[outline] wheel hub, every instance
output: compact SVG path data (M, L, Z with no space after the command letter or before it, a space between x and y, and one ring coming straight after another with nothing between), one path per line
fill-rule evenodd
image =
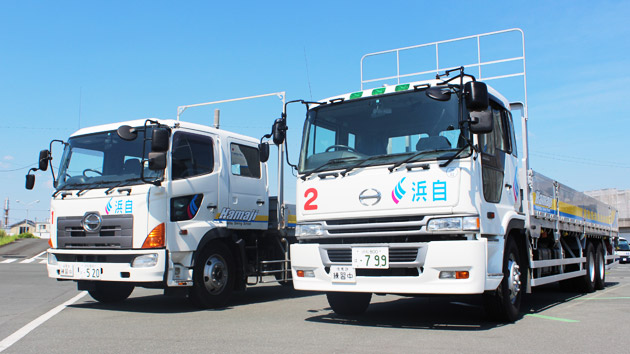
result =
M216 294L221 293L227 283L228 273L226 263L224 259L218 255L212 255L206 260L204 267L204 273L203 277L204 284L207 290L212 294Z
M510 258L508 265L509 273L508 281L508 285L510 300L514 304L520 292L521 288L521 281L520 277L521 277L520 267L517 262Z

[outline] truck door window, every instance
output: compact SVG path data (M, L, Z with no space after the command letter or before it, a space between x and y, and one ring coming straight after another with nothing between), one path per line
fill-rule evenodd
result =
M507 127L503 118L502 109L492 102L490 109L492 110L493 122L493 131L479 136L479 144L482 151L482 177L484 198L487 202L496 203L500 202L502 191L504 172L505 155L509 152L509 144L508 135L506 129Z
M255 178L261 178L261 173L260 162L258 149L240 144L232 143L231 146L231 170L233 175Z
M213 142L210 137L189 133L179 132L174 135L173 142L172 160L171 175L173 180L192 177L213 172L214 165Z

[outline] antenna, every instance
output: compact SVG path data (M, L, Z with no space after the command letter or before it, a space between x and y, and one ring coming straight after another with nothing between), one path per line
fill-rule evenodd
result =
M310 98L311 102L313 100L311 86L310 77L309 73L308 62L307 58L306 51L305 47L303 47L304 51L305 62L307 77L308 86L309 88Z

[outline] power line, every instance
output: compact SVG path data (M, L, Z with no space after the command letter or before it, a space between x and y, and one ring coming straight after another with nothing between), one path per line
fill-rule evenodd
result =
M13 172L26 169L32 167L36 165L36 163L35 163L22 167L13 169L5 170L0 170L0 173Z
M630 169L630 165L625 165L613 162L607 161L588 159L581 157L563 155L547 153L537 152L531 152L532 155L547 159L566 162L574 163L583 165L594 166L608 167L615 168Z

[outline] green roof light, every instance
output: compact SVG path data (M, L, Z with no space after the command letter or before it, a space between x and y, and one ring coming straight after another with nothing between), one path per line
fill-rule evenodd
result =
M362 97L363 93L362 90L361 92L357 92L353 93L350 95L350 99L354 99Z
M411 84L401 84L396 86L395 89L396 92L400 91L404 91L409 89L410 85Z
M383 88L379 88L372 90L372 95L379 95L384 93L386 89L384 86Z

